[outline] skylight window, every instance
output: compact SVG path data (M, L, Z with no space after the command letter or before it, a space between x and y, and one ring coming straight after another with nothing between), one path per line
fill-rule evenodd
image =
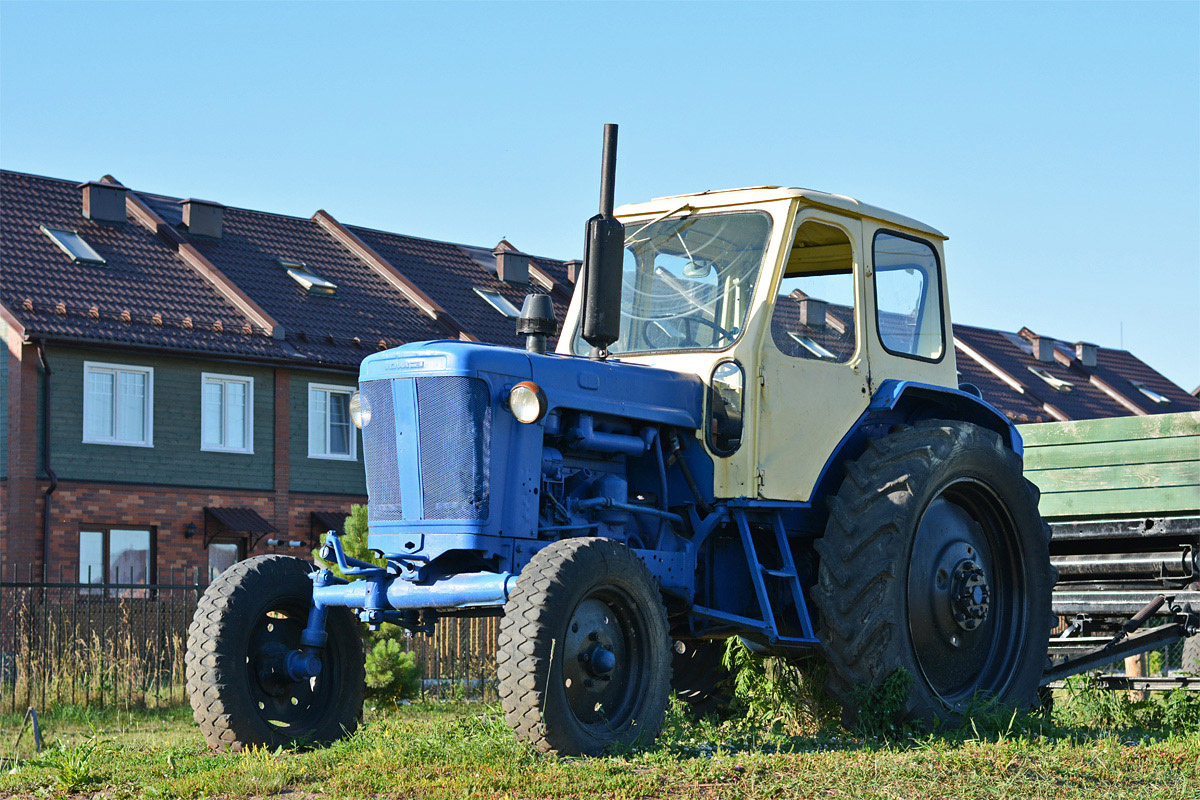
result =
M1073 390L1073 385L1071 382L1058 378L1047 371L1041 368L1030 366L1029 371L1043 380L1058 392L1065 393Z
M836 361L837 357L830 351L809 337L800 335L799 333L789 331L789 336L810 352L817 358Z
M1129 381L1136 389L1155 403L1161 405L1166 405L1170 404L1171 400L1163 395L1146 386L1142 381Z
M292 279L310 294L323 295L334 295L337 289L336 284L317 275L309 269L305 263L279 257L278 262Z
M103 264L107 262L76 231L40 226L40 230L45 234L65 253L76 263L86 263Z
M477 287L473 287L475 292L501 314L507 318L514 319L519 317L520 311L506 298L497 292L492 290L485 290Z

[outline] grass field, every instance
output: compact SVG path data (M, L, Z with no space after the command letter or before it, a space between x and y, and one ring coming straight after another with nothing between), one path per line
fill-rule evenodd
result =
M722 723L690 721L680 709L672 708L664 735L653 749L595 759L561 759L539 755L516 742L494 706L460 703L421 703L385 712L369 711L364 727L351 738L325 750L212 754L205 748L187 709L121 714L65 709L42 720L49 749L34 756L27 731L16 759L12 750L21 719L0 719L0 751L7 759L0 777L0 797L261 797L550 798L731 798L754 797L887 798L1200 798L1200 732L1192 699L1130 704L1121 697L1095 695L1073 703L1061 703L1054 716L988 717L954 731L921 734L898 732L882 737L854 736L829 723L805 735L768 734L739 718Z

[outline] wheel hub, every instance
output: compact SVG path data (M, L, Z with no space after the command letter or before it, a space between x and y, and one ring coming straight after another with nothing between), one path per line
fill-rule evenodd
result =
M966 559L956 565L951 580L951 605L955 621L960 628L967 631L975 630L987 618L990 600L990 591L984 571L974 560Z

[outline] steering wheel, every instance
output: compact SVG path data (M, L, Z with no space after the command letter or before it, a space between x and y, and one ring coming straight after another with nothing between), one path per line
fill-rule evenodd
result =
M699 349L700 345L695 335L699 331L692 327L692 323L710 328L717 334L717 340L713 346L719 346L722 339L727 339L732 342L736 337L736 329L732 332L705 318L701 317L681 316L673 321L685 323L686 329L678 346L671 347L677 340L677 335L668 330L659 319L648 319L643 327L643 335L649 345L655 350L678 349ZM661 344L657 340L660 333L665 338Z

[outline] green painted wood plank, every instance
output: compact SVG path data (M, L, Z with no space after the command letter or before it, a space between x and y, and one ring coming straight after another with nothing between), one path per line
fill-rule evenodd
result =
M1044 517L1051 518L1110 515L1145 515L1187 512L1200 513L1200 486L1175 486L1101 491L1077 491L1042 494L1039 509Z
M1062 469L1026 472L1026 477L1038 486L1043 493L1073 491L1104 491L1146 487L1193 486L1200 487L1200 460L1176 462Z
M1169 438L1160 438L1110 442L1092 442L1079 444L1029 448L1024 452L1025 471L1077 467L1090 467L1187 461L1200 459L1200 436L1181 436Z
M1168 437L1200 434L1200 412L1183 412L1185 413L1122 417L1054 423L1043 423L1018 426L1026 445L1030 448L1049 445Z

